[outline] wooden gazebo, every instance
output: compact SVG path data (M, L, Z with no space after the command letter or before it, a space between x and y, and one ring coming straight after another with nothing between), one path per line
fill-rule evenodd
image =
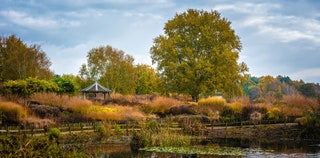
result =
M81 90L82 93L85 100L87 98L89 93L91 93L95 95L93 96L97 96L98 93L103 93L104 97L104 101L106 98L106 94L108 94L109 95L111 91L111 90L104 87L97 82L95 82L95 83Z

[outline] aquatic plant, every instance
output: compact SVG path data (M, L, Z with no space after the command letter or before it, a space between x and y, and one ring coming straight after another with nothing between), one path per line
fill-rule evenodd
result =
M202 146L182 147L150 147L141 149L141 150L153 152L159 152L176 153L194 155L208 155L227 156L242 156L246 155L246 151L244 149L233 147L221 147L217 145L213 146L210 146L206 147Z
M83 148L75 147L71 147L74 145L71 145L67 148L62 145L64 144L59 144L58 142L49 140L48 137L42 136L33 137L21 136L1 136L0 143L0 153L1 157L90 157L90 154Z

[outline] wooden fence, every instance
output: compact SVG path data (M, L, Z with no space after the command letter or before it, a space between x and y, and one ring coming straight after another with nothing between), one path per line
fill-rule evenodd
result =
M44 126L46 127L40 127L36 128L31 125L20 126L22 125L16 126L8 126L6 125L0 126L0 135L17 134L21 135L22 134L32 135L39 134L46 134L49 130L49 128L58 128L61 132L70 133L77 131L89 131L91 132L96 130L98 126L105 124L100 122L82 122L80 123L65 123L50 127ZM208 129L214 127L243 126L247 126L259 124L268 124L289 123L293 123L295 120L284 120L274 121L266 120L262 120L258 122L249 121L233 122L214 121L210 122L201 122L201 128ZM145 122L123 121L110 121L106 123L110 128L114 130L116 126L124 131L128 131L134 129L140 129L148 126L148 122L144 121ZM157 119L157 125L161 128L168 128L180 130L184 127L183 123L179 122L179 123L174 121L170 122L166 120L162 119ZM192 126L193 121L188 121L187 124L188 126Z

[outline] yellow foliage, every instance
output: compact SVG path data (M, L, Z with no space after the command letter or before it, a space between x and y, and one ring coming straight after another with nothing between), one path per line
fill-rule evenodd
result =
M205 98L201 99L198 101L198 105L201 107L202 106L208 107L210 109L214 111L219 111L221 112L224 106L226 106L227 103L225 99L224 98L214 97L208 97L210 98Z
M275 107L271 109L272 112L277 113L281 113L281 110L277 107Z
M230 106L230 107L235 114L242 114L243 108L243 104L240 102L234 102L228 105Z
M208 98L203 98L198 101L198 105L203 106L203 105L214 106L222 106L226 105L227 102L226 101L224 98L216 97L210 97Z
M106 120L141 120L146 118L146 116L140 111L136 108L128 106L108 106L108 107L97 105L93 105L86 109L86 111L85 116L92 119L105 121Z

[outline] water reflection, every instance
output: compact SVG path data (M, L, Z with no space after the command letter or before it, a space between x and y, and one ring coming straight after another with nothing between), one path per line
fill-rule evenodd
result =
M105 144L96 146L91 150L94 152L93 157L106 158L164 158L204 158L215 157L222 158L227 157L229 158L246 157L252 158L259 157L320 157L320 140L316 141L308 141L286 140L273 141L265 140L252 140L246 139L217 138L213 139L193 140L198 143L204 147L209 147L213 144L217 144L222 147L237 147L242 149L246 154L242 156L226 155L221 156L213 155L182 154L176 153L164 153L152 152L140 151L136 153L132 152L129 145L123 144Z

